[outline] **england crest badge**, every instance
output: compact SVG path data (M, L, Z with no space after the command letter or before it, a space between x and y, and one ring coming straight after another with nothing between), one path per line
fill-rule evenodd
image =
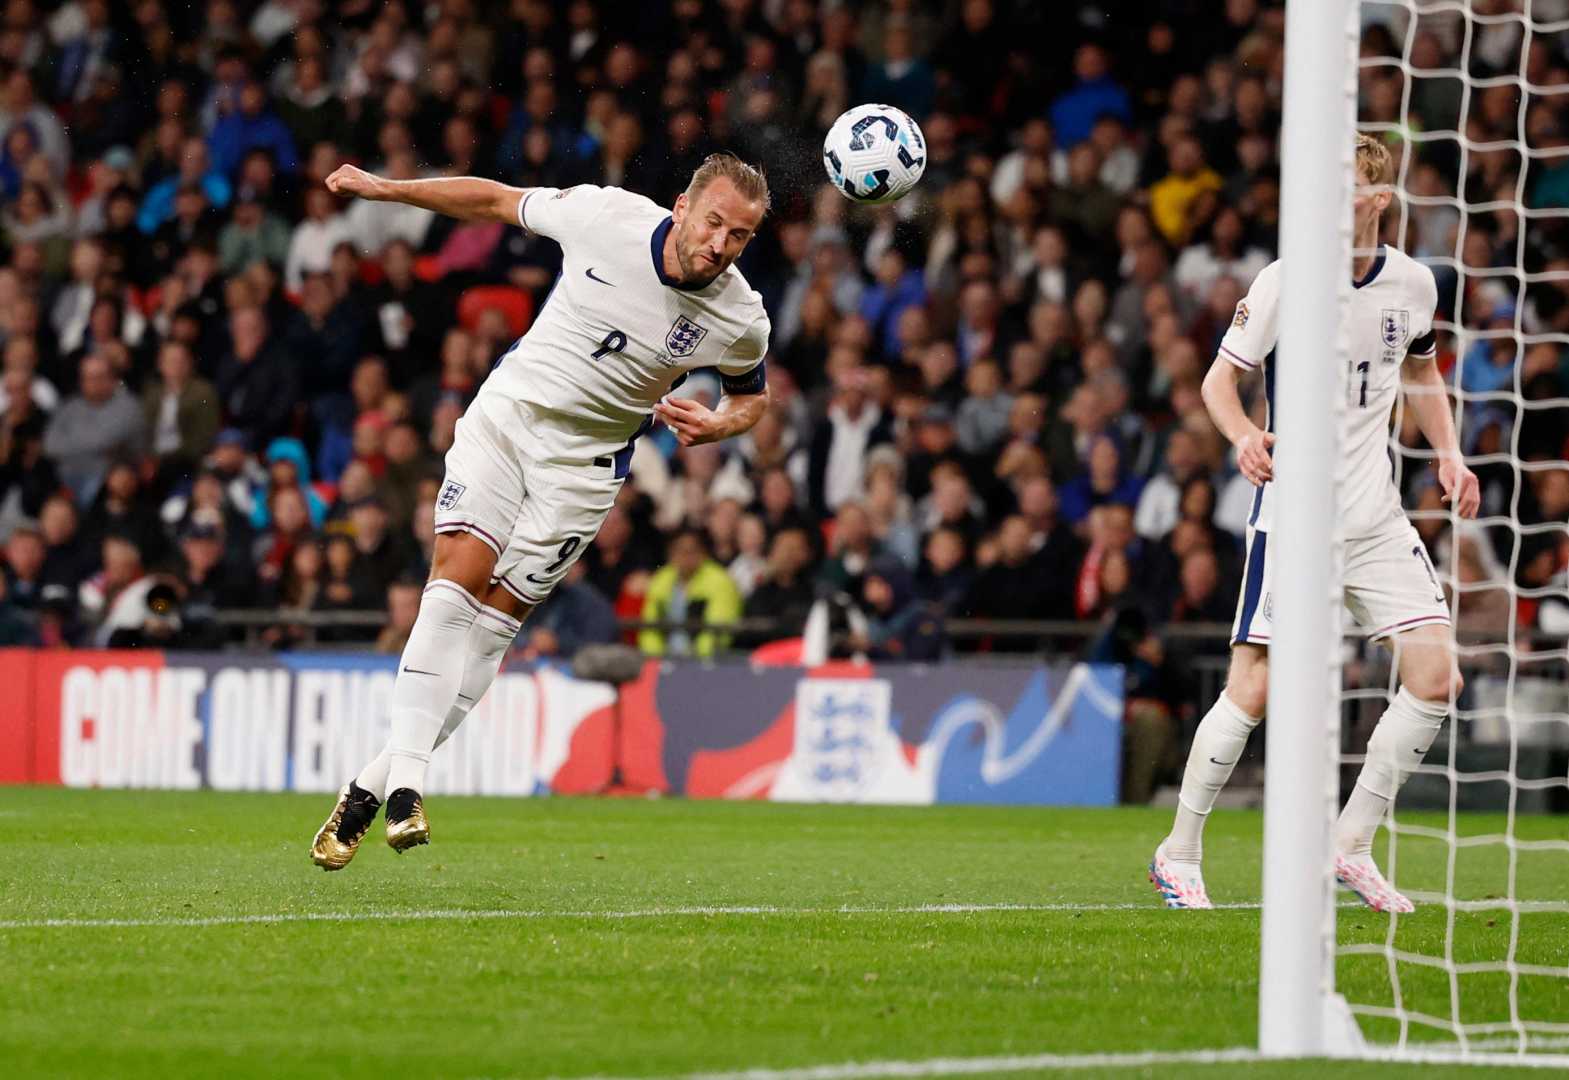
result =
M666 348L672 357L686 357L692 355L708 332L706 328L701 327L683 315L679 315L667 335Z
M1386 348L1395 349L1404 345L1408 342L1409 312L1404 309L1383 309L1381 321L1381 337Z
M452 509L458 502L466 489L465 485L452 480L446 480L438 496L436 507L443 511Z

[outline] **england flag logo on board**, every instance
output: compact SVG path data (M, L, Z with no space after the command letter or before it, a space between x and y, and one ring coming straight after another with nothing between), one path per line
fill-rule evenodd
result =
M672 357L684 357L692 355L708 331L683 315L679 315L675 321L667 336L666 347Z

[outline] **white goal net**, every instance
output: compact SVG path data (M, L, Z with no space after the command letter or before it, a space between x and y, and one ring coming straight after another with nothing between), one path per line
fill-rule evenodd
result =
M1369 1053L1511 1055L1546 1063L1569 1052L1569 586L1569 217L1569 0L1360 0L1356 128L1385 140L1396 161L1398 191L1381 238L1431 266L1440 287L1436 329L1461 447L1481 482L1483 501L1477 521L1461 523L1439 499L1435 457L1407 412L1398 412L1390 443L1401 494L1448 594L1466 683L1443 733L1403 791L1375 852L1390 878L1419 905L1414 916L1386 917L1342 905L1336 915L1334 985L1349 1005ZM1365 646L1347 646L1341 707L1341 789L1350 790L1372 727L1396 686L1391 658Z

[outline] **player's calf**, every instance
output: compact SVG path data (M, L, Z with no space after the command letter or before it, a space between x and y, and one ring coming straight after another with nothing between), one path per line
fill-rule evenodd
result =
M329 871L342 869L352 860L362 839L375 818L382 804L373 793L360 788L352 779L340 792L333 810L314 838L310 853L313 862Z

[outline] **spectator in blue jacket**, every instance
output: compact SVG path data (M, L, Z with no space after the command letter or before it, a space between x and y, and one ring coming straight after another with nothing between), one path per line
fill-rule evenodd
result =
M909 268L904 254L896 247L889 247L879 259L874 284L863 292L860 305L860 313L871 329L876 346L883 356L889 358L898 356L901 348L898 333L899 316L908 308L925 304L927 297L922 270Z
M269 106L264 87L252 78L246 82L240 94L238 110L229 113L219 120L209 137L215 167L226 177L234 178L246 153L259 148L270 152L278 170L286 174L293 174L299 169L299 159L292 135L287 125Z
M221 210L229 204L232 192L230 182L222 173L211 167L208 148L201 138L193 136L184 142L177 172L154 185L145 197L137 214L137 226L145 234L150 235L174 216L177 195L183 186L196 185L204 191L211 206Z
M304 447L299 440L291 437L280 437L272 440L265 452L267 482L264 488L258 485L249 524L259 531L267 528L272 524L271 505L271 492L280 488L297 487L305 501L311 528L320 528L327 520L328 504L312 486L309 459Z
M1143 479L1125 472L1117 443L1111 436L1103 434L1095 438L1089 450L1087 470L1062 488L1060 506L1064 520L1075 525L1087 518L1091 510L1103 504L1123 505L1132 510L1137 504L1143 485Z
M1073 88L1057 98L1051 106L1050 117L1060 148L1069 149L1090 136L1094 124L1103 116L1110 115L1129 125L1132 120L1131 100L1127 91L1110 76L1108 59L1105 50L1097 44L1087 43L1080 46L1075 55L1074 68L1078 81Z

